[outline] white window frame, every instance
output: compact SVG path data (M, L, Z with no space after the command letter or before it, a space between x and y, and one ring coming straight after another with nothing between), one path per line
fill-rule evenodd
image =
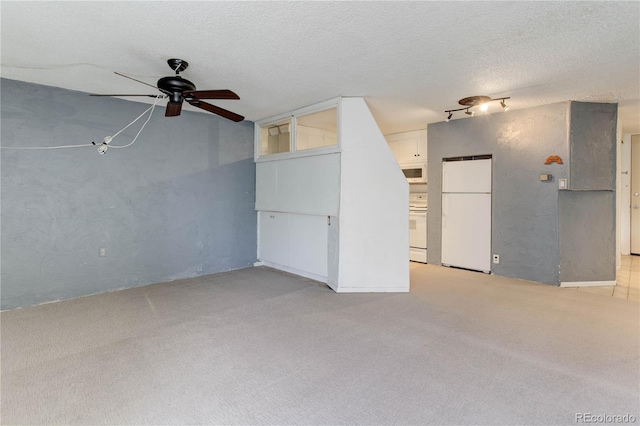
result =
M293 111L254 122L254 162L272 161L335 153L341 151L341 98L335 98L305 107L297 109ZM296 137L297 117L311 114L331 109L336 108L337 130L337 141L336 145L307 149L298 151L296 145ZM261 138L260 131L262 127L279 122L290 118L291 127L290 134L290 151L276 154L261 154Z

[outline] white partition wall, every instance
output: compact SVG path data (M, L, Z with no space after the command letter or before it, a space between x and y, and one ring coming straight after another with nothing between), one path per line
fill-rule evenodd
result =
M292 128L296 129L296 116L313 112L316 108L337 107L337 143L323 143L314 148L310 147L307 138L299 145L294 131L290 151L262 155L258 149L261 131L277 122L277 118L256 123L256 209L258 213L258 258L265 265L325 282L336 292L409 292L409 251L408 184L366 104L362 98L343 98L298 110L284 116L293 123Z
M318 155L262 162L256 165L256 210L258 210L258 258L266 265L327 283L328 271L328 237L330 222L328 218L337 216L339 208L340 176L340 153Z
M409 292L409 220L408 216L409 186L364 100L360 98L343 98L341 111L342 133L340 212L339 217L339 259L337 283L329 283L338 292Z

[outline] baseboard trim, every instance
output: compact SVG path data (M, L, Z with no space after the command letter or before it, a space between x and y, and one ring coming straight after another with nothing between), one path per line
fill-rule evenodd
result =
M613 286L617 285L615 280L611 281L592 281L570 282L562 282L560 283L560 287L579 287L602 286Z
M307 278L315 280L327 284L327 277L294 268L289 267L267 261L259 261L254 264L254 266L265 266L280 270L286 272L301 276Z
M377 288L373 287L339 287L336 291L338 293L392 293L406 293L410 291L409 287L381 287Z

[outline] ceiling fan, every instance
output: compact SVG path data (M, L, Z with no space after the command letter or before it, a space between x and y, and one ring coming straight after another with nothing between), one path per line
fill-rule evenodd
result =
M157 87L152 85L117 72L115 74L158 89L161 92L169 99L165 111L165 117L179 116L181 112L183 100L194 106L236 122L244 121L244 117L235 113L203 101L201 99L214 99L237 100L241 98L231 90L196 90L196 86L190 81L180 77L179 73L188 67L188 63L180 59L169 59L167 62L171 69L175 71L175 76L171 76L160 78L157 83ZM92 94L89 96L138 96L155 97L158 95L122 94Z

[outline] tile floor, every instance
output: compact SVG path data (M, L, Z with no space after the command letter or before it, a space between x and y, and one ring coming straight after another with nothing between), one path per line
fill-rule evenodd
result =
M640 302L640 256L636 255L622 256L621 266L617 273L616 286L602 286L566 288L580 291L611 296L632 301Z

